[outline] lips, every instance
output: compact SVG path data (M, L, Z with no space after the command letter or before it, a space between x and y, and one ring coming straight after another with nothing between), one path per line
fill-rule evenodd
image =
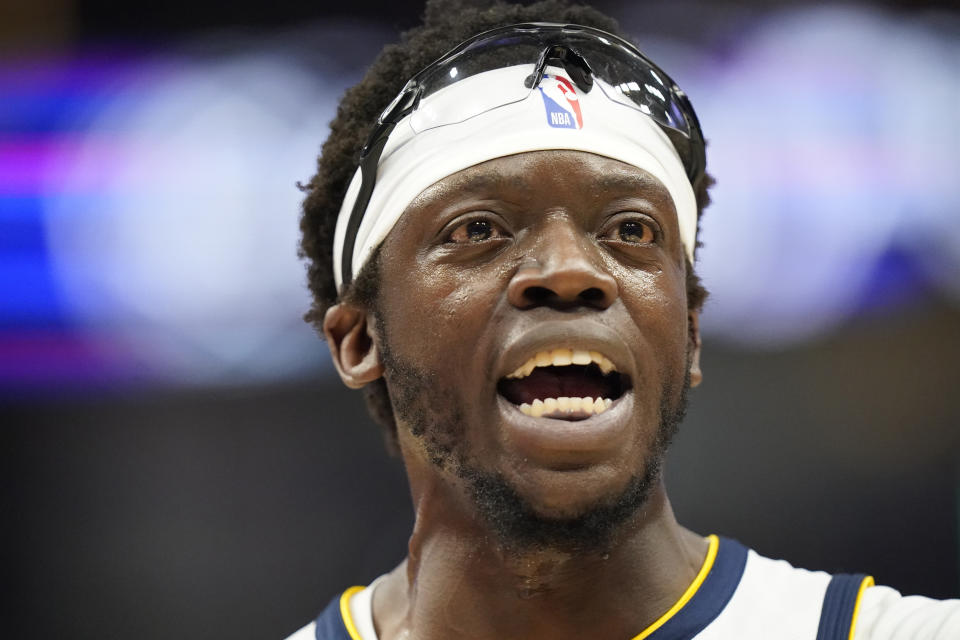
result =
M599 464L621 455L632 446L637 434L633 417L635 410L633 393L628 391L601 414L588 415L578 412L566 416L552 415L535 416L526 414L502 395L497 396L504 443L522 463L523 469L538 468L558 471L581 470L589 466Z
M550 418L575 421L586 419L605 412L630 389L629 377L619 371L612 358L604 353L605 347L599 346L595 349L575 347L558 347L538 349L498 382L497 389L499 394L526 415L536 418ZM578 341L591 342L582 338ZM593 344L600 342L594 338Z

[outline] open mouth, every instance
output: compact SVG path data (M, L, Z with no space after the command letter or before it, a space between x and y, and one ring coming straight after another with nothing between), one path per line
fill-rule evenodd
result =
M569 420L581 420L604 412L629 390L629 378L620 373L609 359L600 352L568 349L554 349L539 352L513 372L498 382L498 392L526 415Z

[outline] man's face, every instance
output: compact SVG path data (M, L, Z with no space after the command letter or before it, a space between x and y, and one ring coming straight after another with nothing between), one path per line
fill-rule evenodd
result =
M674 208L666 189L646 172L614 160L583 152L541 151L494 159L451 176L426 189L409 207L384 244L381 256L381 287L376 317L378 345L398 422L400 442L409 470L463 489L489 521L501 518L496 509L512 509L543 523L570 523L610 511L623 521L639 508L658 475L660 458L683 410L683 400L699 341L686 304L684 253ZM589 410L584 403L537 400L588 397L593 401ZM568 352L578 361L589 363L566 365Z

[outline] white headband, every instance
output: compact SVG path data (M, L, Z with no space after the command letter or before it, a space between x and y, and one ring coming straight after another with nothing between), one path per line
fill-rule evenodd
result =
M416 111L402 119L392 131L379 162L376 183L355 239L352 270L356 276L376 247L384 240L410 203L427 188L442 179L464 169L495 158L539 150L578 150L608 157L647 171L666 187L677 211L680 236L688 257L693 263L697 217L696 198L678 154L666 135L649 116L613 101L603 93L616 91L607 85L587 93L577 92L560 71L551 67L538 89L530 92L525 99L498 107L461 121L431 128L431 119L442 113L445 123L454 120L458 105L469 105L473 97L503 88L499 77L503 69L481 73L461 80L422 100ZM362 174L358 168L348 188L335 229L333 259L335 281L338 291L342 286L341 264L347 224L360 188Z

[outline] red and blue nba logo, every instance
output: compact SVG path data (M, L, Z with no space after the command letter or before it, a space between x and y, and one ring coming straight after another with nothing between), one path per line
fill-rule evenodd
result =
M584 125L578 97L575 88L569 79L559 76L545 74L539 88L544 104L546 112L547 124L552 127L557 128L581 129Z

